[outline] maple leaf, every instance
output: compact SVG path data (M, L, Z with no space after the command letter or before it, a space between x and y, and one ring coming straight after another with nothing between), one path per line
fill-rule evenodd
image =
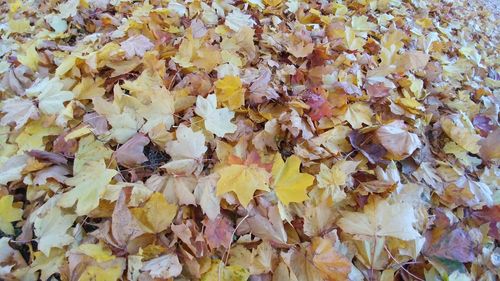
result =
M59 272L60 268L63 264L65 258L63 250L54 248L50 252L50 256L46 256L43 252L39 251L33 253L34 260L30 267L29 273L33 273L33 274L37 271L41 272L40 276L41 280L49 280L52 275Z
M194 195L196 199L196 203L199 204L203 211L209 219L213 220L217 218L220 213L220 199L217 197L216 192L217 180L216 173L208 176L200 178L195 188Z
M356 102L356 103L349 105L347 110L343 117L352 127L353 129L357 129L361 128L363 124L371 125L372 124L371 120L373 113L369 105L365 103L361 102Z
M87 162L75 176L67 180L66 184L75 187L63 194L58 203L58 205L64 208L71 208L76 202L76 213L79 215L86 215L99 205L99 200L105 192L107 186L112 178L117 174L116 170L107 169L104 160ZM89 175L92 175L92 180L89 180Z
M91 265L87 267L78 280L81 281L101 281L118 280L122 275L123 271L122 267L118 265L114 266L111 266L104 268L99 267L101 266Z
M64 102L68 101L73 99L74 93L70 91L63 91L64 85L57 76L51 79L47 78L40 80L31 87L26 90L27 95L33 97L37 97L39 107L42 112L48 114L57 114L61 113L64 109Z
M206 129L214 134L219 137L223 137L227 133L234 133L238 127L230 122L235 113L226 108L217 109L217 99L215 94L208 95L206 99L200 96L197 97L196 104L195 112L205 120L204 124Z
M232 265L228 266L224 265L220 260L213 260L210 267L208 271L203 274L200 281L212 281L216 280L225 281L247 281L250 275L248 271L244 268L240 266L236 265Z
M177 206L167 202L163 194L157 192L152 194L148 201L147 201L143 207L135 208L131 209L131 212L136 219L140 222L140 224L144 231L151 233L158 233L168 228L172 222L177 213Z
M252 200L254 192L257 190L269 191L269 180L271 175L263 168L256 165L246 165L234 164L221 168L218 172L220 178L217 184L217 189L216 194L219 196L225 193L232 191L236 194L240 202L244 207L248 206L248 203Z
M322 164L320 166L320 172L316 176L317 181L320 188L327 189L333 200L333 202L338 203L345 199L346 195L342 187L346 184L349 177L352 173L356 171L356 167L359 165L360 161L349 161L341 160L337 162L329 169L326 165Z
M115 257L112 253L110 249L105 248L105 246L101 243L97 244L81 244L78 248L79 252L91 257L100 263L109 261L115 259Z
M34 219L34 232L38 240L38 248L45 256L49 257L51 253L51 248L61 248L64 246L69 244L74 241L74 236L67 234L67 230L72 226L77 216L73 214L64 214L60 208L56 207L52 207L47 213L40 217L40 215Z
M145 156L143 151L145 146L150 142L149 138L141 134L137 134L131 138L125 143L116 150L114 154L118 163L123 165L127 167L132 167L135 165L148 161L148 158Z
M243 106L245 101L244 96L244 90L242 87L242 83L239 77L235 76L225 76L224 78L220 79L215 82L217 100L223 104L227 105L231 110L235 110Z
M200 132L194 132L191 128L187 127L182 123L177 129L176 134L177 140L171 141L166 144L165 150L173 160L161 167L173 172L185 172L189 174L202 169L202 156L207 150L205 143L205 136Z
M278 152L274 157L274 161L272 169L273 183L272 185L279 200L286 205L292 202L301 202L308 199L307 192L307 188L313 184L314 178L313 176L306 173L300 173L301 159L294 155L290 156L285 163Z
M0 230L9 235L14 235L14 229L11 223L17 221L21 220L23 212L23 209L13 207L13 201L14 197L11 195L5 195L0 198Z
M7 113L0 119L0 125L7 125L12 123L16 124L15 128L16 130L20 128L26 124L30 119L39 119L39 114L38 110L32 101L16 97L9 99L3 101L1 109L2 112Z
M388 236L407 241L420 238L420 233L413 228L413 224L417 222L413 207L407 203L394 203L390 204L387 200L380 199L372 197L367 205L365 205L363 213L355 212L343 212L343 216L338 222L339 227L344 231L351 234L371 237Z
M142 57L143 57L145 52L153 48L154 46L148 38L143 35L137 35L129 38L125 41L121 43L121 48L125 51L126 55L126 58L130 59L131 58L135 55Z
M1 165L0 172L0 184L4 185L11 181L18 180L22 178L22 170L26 167L29 157L25 155L17 155L10 158Z
M317 145L321 145L325 148L332 153L337 154L341 152L345 152L350 150L351 146L346 138L349 134L351 130L348 126L337 126L332 129L327 131L312 139L312 142Z
M61 128L54 126L45 126L42 119L30 122L25 126L23 128L19 135L18 134L15 140L19 148L19 152L31 150L35 149L40 150L45 150L45 146L44 137L59 134L62 130Z
M205 231L204 234L209 246L212 248L216 248L222 246L226 248L229 246L232 241L234 228L230 220L224 216L220 215L214 220L205 220L203 223L205 227Z
M255 23L255 22L251 17L250 15L245 15L247 14L242 13L242 11L238 9L234 9L225 17L225 21L224 24L232 30L237 32L241 30L241 29L245 27L249 27L251 28Z

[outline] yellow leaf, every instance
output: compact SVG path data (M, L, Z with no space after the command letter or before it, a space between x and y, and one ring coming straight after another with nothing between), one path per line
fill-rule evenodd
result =
M50 79L46 78L42 80L40 80L28 89L26 91L27 95L31 97L36 97L39 102L39 107L41 111L47 114L57 114L61 113L64 109L64 102L72 100L74 96L73 92L64 90L63 89L65 86L63 82L57 77Z
M80 100L85 99L91 99L95 97L100 97L104 95L105 94L105 90L101 85L103 81L101 80L95 80L89 77L84 77L81 82L74 87L72 91L75 93L75 97Z
M463 148L468 151L475 154L479 152L480 147L479 142L482 138L476 134L471 123L468 119L464 113L456 115L445 116L441 118L441 125L444 132L455 142Z
M110 158L113 152L113 151L108 148L100 141L96 141L93 135L90 135L80 139L79 144L78 150L75 155L75 159L73 167L74 174L80 174L85 163L89 162L105 160Z
M13 195L5 195L0 198L0 230L9 235L14 235L14 229L11 223L17 221L21 220L23 212L22 209L13 207Z
M76 62L76 57L70 55L65 58L57 68L55 74L57 76L62 76L66 73L72 69Z
M110 249L103 247L105 246L101 243L97 244L83 244L78 247L79 252L80 252L95 259L98 263L103 262L109 261L115 258Z
M68 192L64 193L59 201L59 206L66 208L71 208L77 201L76 212L79 215L86 215L98 206L100 198L104 195L106 188L110 181L117 173L115 170L107 169L104 160L99 160L101 161L86 162L81 169L74 177L67 180L66 184L74 187Z
M32 70L35 71L38 69L39 57L37 52L36 49L37 42L35 42L27 46L24 50L24 54L18 54L17 56L17 60L28 67Z
M263 168L253 165L248 166L244 165L234 164L233 165L227 166L218 171L220 178L217 184L217 188L216 195L219 196L225 193L232 191L236 194L241 204L246 207L253 197L254 192L257 190L269 191L269 182L270 174Z
M334 154L337 154L341 152L346 152L350 150L352 145L347 141L347 137L351 130L348 126L335 126L334 128L325 132L321 134L317 137L312 140L313 143L319 146L320 145L324 146L327 150Z
M143 207L135 208L130 211L139 222L144 231L151 233L158 233L168 228L177 214L177 206L167 202L163 194L156 192L155 191Z
M88 266L78 280L79 281L115 281L119 279L122 275L123 270L120 266L116 266L110 267L104 269L100 267L92 265L93 266Z
M24 128L22 132L18 135L15 141L18 145L19 149L18 152L22 152L28 150L36 149L41 150L45 150L45 144L43 138L50 135L54 135L59 134L62 130L58 127L55 126L45 127L42 120L37 120L28 123Z
M67 141L81 137L89 134L92 132L88 126L84 126L80 128L76 130L75 130L68 134L64 137L64 140Z
M244 105L244 91L242 87L242 83L239 77L235 76L225 76L224 78L220 79L215 82L216 94L218 101L225 105L229 107L229 109L234 110L239 108Z
M351 271L351 261L345 256L340 253L334 248L334 244L331 240L318 237L314 237L312 241L313 258L312 261L319 271L324 276L326 280L349 280L348 276Z
M29 20L25 18L26 19L17 19L19 20L10 19L8 22L8 31L11 33L24 33L29 32L31 28Z
M300 173L300 167L301 163L300 158L294 155L290 156L285 163L278 152L275 156L273 166L272 168L273 184L274 189L279 200L286 205L292 202L301 202L308 199L307 192L307 188L313 184L314 178L313 176L306 173Z
M34 258L35 258L33 262L30 267L29 271L33 273L40 270L41 274L40 276L41 280L49 280L52 274L60 272L60 268L63 264L65 258L64 251L59 249L55 249L50 252L50 256L45 256L41 251L33 253Z
M220 260L213 261L209 270L201 276L201 281L247 281L250 275L247 269L240 266L236 265L225 266Z
M372 124L371 120L373 113L370 107L367 103L361 102L356 102L356 103L349 105L347 110L343 117L354 129L358 129L362 127L362 124L370 125Z

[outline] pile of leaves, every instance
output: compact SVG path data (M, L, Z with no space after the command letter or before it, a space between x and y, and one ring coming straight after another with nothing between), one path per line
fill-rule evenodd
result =
M1 4L0 89L0 280L204 280L208 281L351 280L496 280L500 263L499 233L500 213L500 163L498 19L473 1L375 0L323 1L273 0L184 1L168 0L72 0L64 1L6 0Z

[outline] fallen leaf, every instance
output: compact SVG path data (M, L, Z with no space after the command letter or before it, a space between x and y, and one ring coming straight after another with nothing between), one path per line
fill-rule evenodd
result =
M167 254L154 259L148 261L143 264L141 271L148 272L152 278L159 278L166 279L178 276L182 270L182 266L179 262L177 255L173 254Z
M255 191L258 190L270 191L269 186L269 180L271 175L264 169L256 165L245 166L247 165L234 164L221 168L218 172L220 178L217 183L217 188L216 192L217 196L221 195L228 192L234 192L238 198L242 206L246 207L252 199Z
M142 227L144 231L151 233L158 233L168 228L172 222L176 215L178 207L174 205L169 204L161 193L153 193L149 199L143 207L135 208L131 209L131 212L136 219L140 222L140 226Z
M21 220L23 212L23 210L19 208L13 207L13 199L14 199L12 195L7 195L0 197L0 230L5 233L9 235L14 235L14 229L11 223L17 221Z
M272 185L278 198L283 204L287 205L292 202L301 202L307 200L307 188L313 184L314 178L313 176L306 173L300 173L300 169L301 161L297 156L293 155L291 156L284 162L280 154L275 154L274 163L272 169L273 182Z
M150 142L149 138L141 134L137 134L131 138L125 143L116 150L114 155L118 163L123 165L126 167L134 167L134 166L148 161L148 158L144 155L143 151L145 146Z
M195 113L204 118L205 122L205 128L219 137L224 137L225 134L230 133L235 133L237 126L230 122L233 117L235 113L226 108L217 109L217 100L216 95L209 95L206 99L199 96L197 97L196 104Z
M385 200L373 198L364 208L363 213L355 212L345 212L342 217L338 222L339 227L344 231L351 234L372 237L381 237L388 236L400 239L406 241L420 238L419 232L414 229L413 225L416 221L416 218L413 207L407 203L395 203L391 204Z
M131 58L135 55L142 57L143 57L146 51L151 50L154 46L150 40L146 37L143 35L135 35L137 36L129 37L128 39L121 43L121 48L125 51L126 55L126 58L130 59Z
M75 176L67 180L66 184L74 187L69 191L63 194L63 195L59 201L58 205L64 208L71 208L77 202L75 211L79 215L86 215L99 205L99 200L104 193L106 187L110 181L117 173L115 170L107 169L103 159L102 161L87 162ZM92 175L92 181L89 180L89 175Z

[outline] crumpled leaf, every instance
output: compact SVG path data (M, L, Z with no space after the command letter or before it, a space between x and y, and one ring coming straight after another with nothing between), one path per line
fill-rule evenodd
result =
M204 234L207 240L208 244L211 248L217 248L221 246L227 249L232 241L233 237L233 233L234 229L229 219L224 216L219 215L215 220L208 220L204 221L205 230Z
M356 161L349 161L341 160L337 162L330 168L323 164L320 165L320 172L316 176L318 187L322 188L327 189L328 194L330 194L334 203L338 203L342 201L346 198L346 194L343 189L343 187L347 182L350 175L356 171L356 169L360 162Z
M144 263L141 270L148 273L153 278L159 278L166 279L178 276L182 270L182 266L179 261L177 255L173 254L166 254L168 255L163 255L159 257L148 261Z
M319 270L322 275L326 277L327 280L346 280L351 270L351 262L343 255L334 249L332 241L317 237L312 240L311 249L313 253L312 261Z
M382 145L388 152L392 154L394 158L399 160L407 157L413 153L417 149L421 147L421 143L417 135L413 133L409 133L406 129L406 127L403 122L400 120L392 122L377 129L376 134Z
M479 142L481 139L481 137L475 133L473 127L463 113L462 115L455 115L442 117L440 121L444 132L454 141L463 148L469 152L477 154L480 148Z

